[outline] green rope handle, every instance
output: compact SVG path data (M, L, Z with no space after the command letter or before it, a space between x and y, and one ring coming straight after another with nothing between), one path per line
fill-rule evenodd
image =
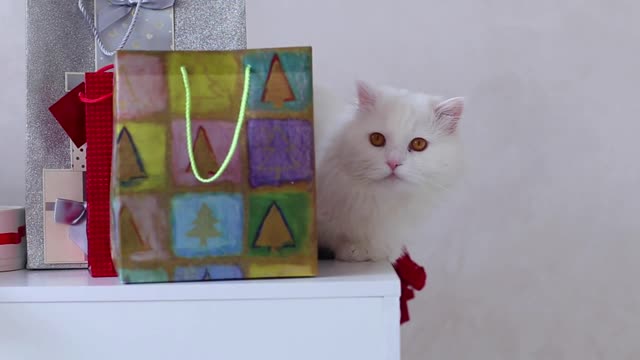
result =
M191 90L187 71L185 66L181 66L181 70L185 91L186 100L185 105L186 133L188 154L192 171L197 180L203 183L210 183L215 181L221 176L228 166L237 148L239 138L243 127L245 116L247 99L248 99L250 84L250 74L251 66L247 65L245 69L245 79L241 103L236 126L230 148L223 162L215 174L208 178L203 178L198 171L193 150L193 146L191 120Z

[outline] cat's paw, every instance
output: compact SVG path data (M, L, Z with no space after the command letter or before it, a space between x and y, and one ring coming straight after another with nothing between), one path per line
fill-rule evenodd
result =
M370 257L366 248L358 245L352 242L342 242L335 250L335 256L336 260L352 262L360 262L369 261Z

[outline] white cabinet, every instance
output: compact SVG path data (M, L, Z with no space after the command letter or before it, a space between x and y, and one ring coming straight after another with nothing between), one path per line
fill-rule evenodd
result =
M321 261L319 276L315 278L122 285L114 278L91 278L85 270L49 270L0 273L0 359L33 360L137 360L190 359L241 360L314 360L339 359L400 360L399 301L400 284L392 267L385 263L346 263Z

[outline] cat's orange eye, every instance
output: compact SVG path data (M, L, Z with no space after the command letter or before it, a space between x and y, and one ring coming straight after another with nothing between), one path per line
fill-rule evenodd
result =
M423 151L427 148L428 144L428 141L423 138L415 138L410 142L409 149L415 151Z
M386 142L386 140L383 134L376 132L370 134L369 138L370 142L373 146L380 147L384 146Z

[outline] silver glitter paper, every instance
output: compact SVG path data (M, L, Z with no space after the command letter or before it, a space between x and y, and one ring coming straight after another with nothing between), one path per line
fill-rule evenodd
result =
M62 264L50 265L44 263L43 204L43 169L71 169L69 138L48 111L48 107L65 94L65 72L78 72L93 71L95 67L93 38L74 0L27 0L27 107L26 170L26 205L28 269L87 267L83 264ZM175 50L233 50L246 48L245 0L177 0L174 8L175 26ZM86 1L87 11L93 13L93 1Z
M175 42L176 50L234 50L246 48L246 27L245 0L177 0L174 8L175 24Z
M83 264L44 264L43 203L43 169L71 169L69 138L50 113L47 108L65 94L65 72L79 72L92 71L94 67L94 50L93 39L77 7L77 2L69 0L27 0L27 37L26 41L27 61L27 107L26 130L26 208L28 269L87 267ZM87 0L88 11L93 11L92 2Z

